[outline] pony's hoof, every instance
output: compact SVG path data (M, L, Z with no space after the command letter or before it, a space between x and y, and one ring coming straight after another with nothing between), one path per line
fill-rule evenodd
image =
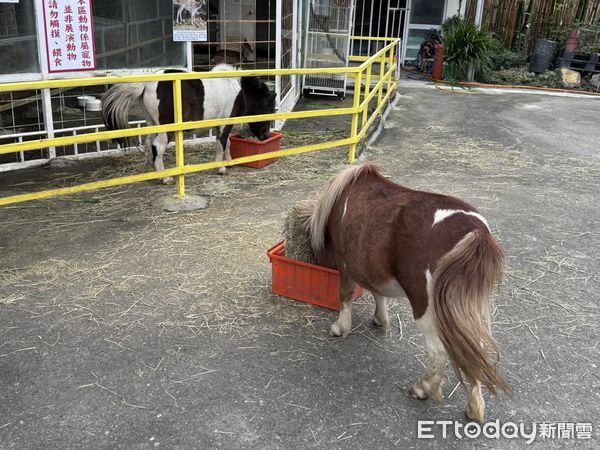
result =
M220 167L220 169L219 167L217 171L219 175L224 175L228 172L227 171L226 167Z
M484 411L479 411L472 409L469 404L465 412L465 414L466 418L474 422L483 423L484 421Z
M173 185L175 182L173 178L171 177L167 177L162 179L162 183L165 185Z
M344 335L345 333L342 331L337 323L333 323L330 328L329 334L333 337L340 337Z
M378 318L374 317L372 319L372 323L375 327L379 327L385 329L383 330L388 331L390 328L389 320L387 321L380 321Z
M422 387L415 384L415 385L411 387L410 392L411 397L415 399L421 400L425 400L428 398L428 394Z
M483 423L485 414L485 402L481 396L473 398L473 397L469 399L465 413L466 417L474 422Z

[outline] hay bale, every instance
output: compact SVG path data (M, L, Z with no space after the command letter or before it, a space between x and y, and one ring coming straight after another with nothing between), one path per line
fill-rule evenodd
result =
M308 230L308 222L315 206L316 201L304 201L294 206L284 222L283 234L285 242L285 253L288 258L308 263L315 264L315 259L310 241L310 236Z
M237 134L240 139L250 140L254 140L256 141L258 140L252 133L248 127L244 127L239 130L238 130Z

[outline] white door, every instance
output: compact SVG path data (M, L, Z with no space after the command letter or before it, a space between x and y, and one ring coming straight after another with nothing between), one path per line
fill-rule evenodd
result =
M446 5L446 1L430 0L411 0L410 5L409 22L404 45L404 51L403 60L415 60L419 51L420 44L429 37L431 29L440 32L445 15Z
M246 40L254 47L256 32L256 0L220 0L219 16L220 20L219 36L221 42L225 43L226 49L239 51L240 43Z

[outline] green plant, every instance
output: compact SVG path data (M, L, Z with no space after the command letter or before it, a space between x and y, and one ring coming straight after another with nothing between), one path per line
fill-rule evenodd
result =
M521 85L545 87L559 87L558 76L554 71L547 71L543 74L536 75L536 74L527 70L527 68L522 67L520 68L513 68L490 72L486 74L485 82L493 84L506 85Z
M445 20L443 24L442 25L442 35L445 36L451 33L451 29L463 23L463 19L459 16L458 15L454 15Z
M525 60L524 56L517 52L515 52L505 48L503 43L497 39L493 39L491 48L490 49L491 65L489 69L495 71L509 69L522 66L525 64Z
M458 18L455 16L450 18L443 24L442 28L444 32L443 41L445 48L445 59L448 64L447 73L456 80L466 78L470 66L477 72L481 72L489 69L492 65L491 50L494 45L491 34L481 31L471 22Z

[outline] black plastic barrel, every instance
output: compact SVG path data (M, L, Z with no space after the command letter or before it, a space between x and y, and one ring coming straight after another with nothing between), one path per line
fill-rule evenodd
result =
M529 71L540 74L549 69L553 59L556 46L556 42L546 39L541 39L537 41L533 54L530 59Z

